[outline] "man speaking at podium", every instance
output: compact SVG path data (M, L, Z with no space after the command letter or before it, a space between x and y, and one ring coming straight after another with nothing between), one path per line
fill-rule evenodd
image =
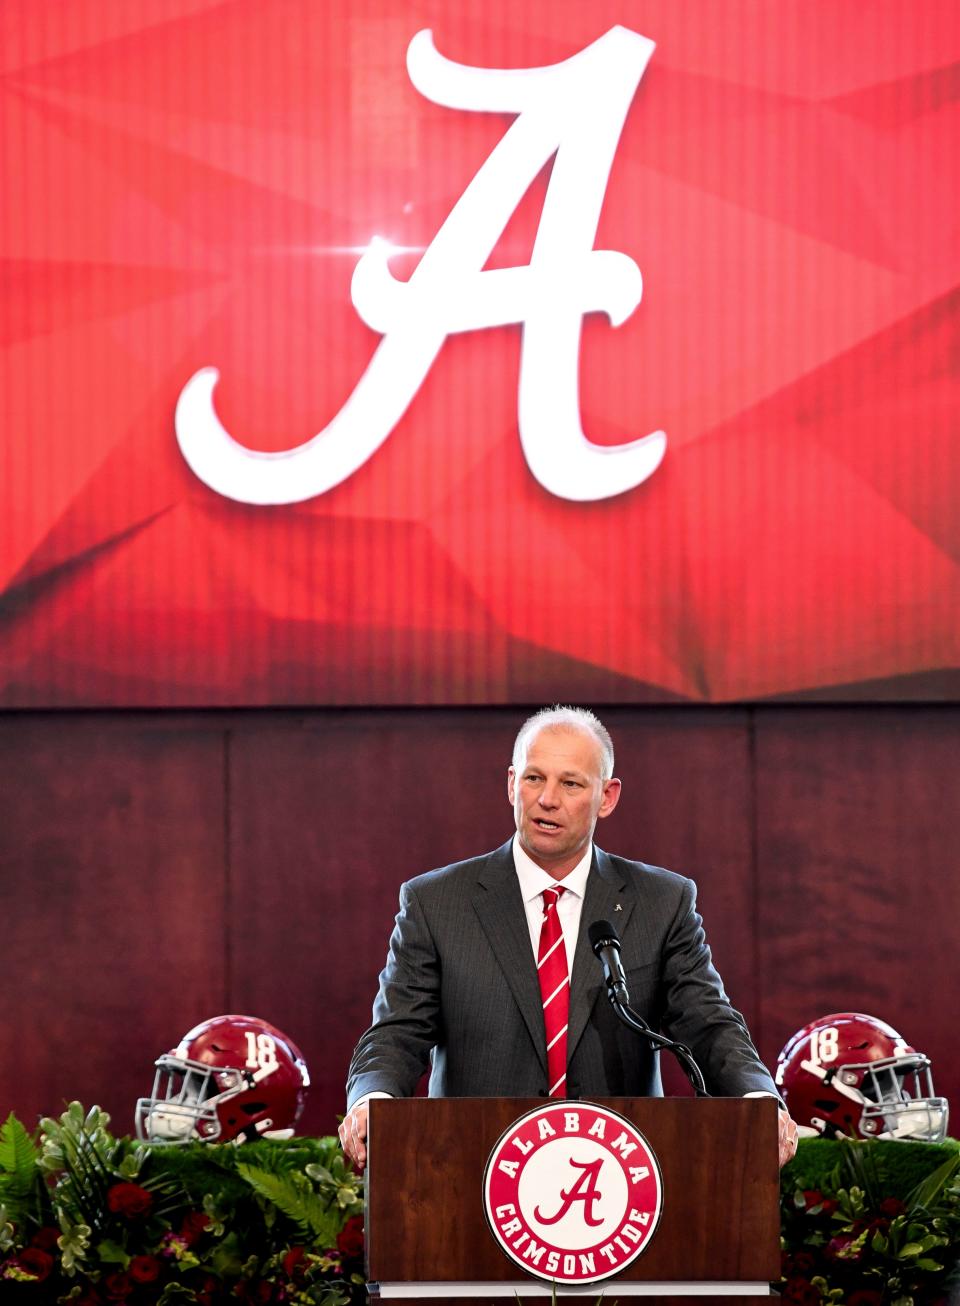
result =
M692 881L666 870L605 853L592 842L596 822L612 813L622 795L609 732L590 711L559 706L541 710L524 723L515 742L507 787L516 825L516 835L496 851L424 874L401 886L400 906L369 1028L356 1045L348 1076L348 1113L339 1129L343 1148L359 1168L366 1163L367 1103L371 1095L410 1096L431 1061L430 1096L598 1097L662 1095L658 1060L646 1039L621 1024L604 994L603 976L587 935L593 921L610 921L619 936L631 1007L652 1026L691 1048L712 1096L779 1095L759 1058L742 1018L730 1005L706 943ZM782 1107L778 1134L781 1165L796 1149L796 1128Z

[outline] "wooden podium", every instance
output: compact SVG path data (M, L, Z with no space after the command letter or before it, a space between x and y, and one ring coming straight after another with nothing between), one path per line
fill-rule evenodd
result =
M596 1099L634 1122L655 1154L662 1172L662 1215L648 1247L619 1275L584 1288L558 1287L557 1302L653 1302L737 1306L761 1301L780 1272L776 1102L769 1098L729 1099ZM370 1105L366 1225L367 1271L371 1302L444 1306L550 1301L552 1284L526 1274L501 1251L486 1223L482 1198L484 1168L491 1150L511 1123L545 1099L448 1099L372 1099Z

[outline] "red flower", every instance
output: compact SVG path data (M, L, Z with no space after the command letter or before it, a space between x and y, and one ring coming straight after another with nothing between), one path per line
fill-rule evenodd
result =
M363 1219L361 1215L355 1215L349 1219L337 1237L337 1248L344 1257L351 1258L361 1256L364 1250Z
M301 1246L294 1246L286 1254L283 1261L284 1272L289 1278L301 1278L306 1252L305 1248Z
M808 1250L801 1249L791 1253L786 1251L782 1252L781 1277L785 1279L797 1277L810 1277L814 1272L816 1265L816 1256Z
M906 1208L904 1203L898 1199L893 1197L888 1197L882 1201L879 1208L882 1215L892 1219L906 1212Z
M41 1282L47 1278L51 1272L54 1262L52 1257L46 1252L36 1247L27 1247L15 1257L19 1268L33 1276L36 1281Z
M71 1306L102 1306L103 1300L95 1288L91 1286L82 1291L79 1297L71 1300Z
M879 1290L859 1288L855 1290L846 1297L847 1306L881 1306L882 1300L882 1294Z
M804 1208L806 1212L818 1215L823 1214L828 1215L837 1209L837 1203L834 1199L828 1198L819 1190L803 1190Z
M257 1281L241 1280L235 1285L234 1294L243 1301L247 1301L264 1304L272 1303L273 1297L273 1286L264 1280Z
M195 1287L197 1306L214 1306L220 1286L219 1282L214 1276L205 1275L199 1287Z
M111 1212L122 1215L126 1219L131 1220L148 1214L153 1205L153 1197L151 1193L139 1185L127 1182L122 1182L112 1186L107 1192L107 1203Z
M49 1226L44 1226L37 1230L31 1238L31 1246L36 1247L46 1252L51 1252L56 1247L58 1239L60 1235L60 1230Z
M118 1271L104 1276L103 1285L110 1301L121 1301L126 1299L134 1289L134 1283L130 1275L122 1271Z
M782 1292L781 1300L799 1306L818 1306L822 1299L820 1291L804 1278L792 1278L786 1283Z
M161 1268L160 1260L151 1255L137 1255L131 1259L128 1269L129 1276L137 1283L142 1284L152 1282L157 1279Z
M185 1240L188 1247L192 1247L196 1243L212 1222L209 1216L201 1212L190 1212L183 1218L180 1233Z

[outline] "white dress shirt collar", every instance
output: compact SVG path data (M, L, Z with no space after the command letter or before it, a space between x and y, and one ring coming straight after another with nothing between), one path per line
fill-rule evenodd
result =
M513 852L514 862L520 884L522 898L525 903L540 897L546 888L559 884L566 890L582 900L585 894L587 880L592 860L593 844L589 843L583 856L571 872L560 881L555 880L551 875L536 864L525 851L520 843L519 836L515 835L513 841Z

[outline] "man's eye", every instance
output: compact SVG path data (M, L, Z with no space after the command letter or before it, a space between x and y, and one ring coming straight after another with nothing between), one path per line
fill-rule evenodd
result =
M571 788L578 788L582 787L580 783L576 781L572 780L568 780L564 782L566 787Z

